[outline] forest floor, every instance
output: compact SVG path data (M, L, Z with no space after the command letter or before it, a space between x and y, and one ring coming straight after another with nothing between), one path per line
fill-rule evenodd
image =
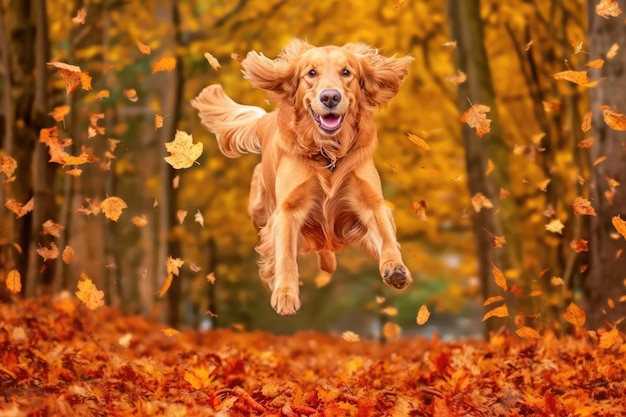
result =
M384 343L369 341L350 342L338 336L316 333L302 333L291 336L278 336L262 332L238 332L233 330L191 331L178 332L142 318L124 316L117 310L103 307L93 311L69 298L27 300L0 306L0 416L186 416L611 416L626 415L626 349L621 336L609 339L580 332L581 336L558 338L546 331L539 339L521 339L514 335L496 334L488 341L443 342L418 338L400 339Z

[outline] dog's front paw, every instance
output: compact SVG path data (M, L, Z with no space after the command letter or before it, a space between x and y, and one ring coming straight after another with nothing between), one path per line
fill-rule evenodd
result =
M403 264L394 262L387 262L381 269L381 275L384 282L388 285L394 288L398 289L402 289L408 286L412 281L411 275L407 268Z
M280 287L274 289L271 298L271 305L278 314L283 315L291 315L295 314L301 305L298 291L288 287Z

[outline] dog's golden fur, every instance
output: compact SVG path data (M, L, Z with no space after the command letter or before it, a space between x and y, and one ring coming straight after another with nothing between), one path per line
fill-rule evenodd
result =
M257 52L250 52L242 62L244 77L255 87L266 90L277 109L269 113L258 107L241 105L228 98L220 85L212 85L204 89L192 102L202 121L216 136L221 150L227 157L238 157L245 153L259 153L263 156L253 173L250 195L249 213L259 234L258 248L260 276L272 289L271 304L280 315L294 314L300 308L297 257L299 252L318 252L320 269L329 273L336 270L335 252L352 245L358 245L379 260L379 269L384 282L396 288L403 288L413 280L402 261L391 211L384 202L379 175L373 162L372 153L378 138L372 112L390 101L398 92L413 58L384 57L371 47L360 43L352 43L341 46L315 47L301 40L292 40L274 61Z

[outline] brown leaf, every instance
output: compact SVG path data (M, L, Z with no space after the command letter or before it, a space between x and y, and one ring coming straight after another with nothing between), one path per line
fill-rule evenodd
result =
M5 202L5 207L15 214L16 214L17 218L21 218L28 213L33 210L34 206L34 197L31 197L31 199L23 205L13 198L8 198Z
M576 238L570 242L570 246L573 251L577 253L586 252L589 250L588 245L588 241L584 239L580 238Z
M590 201L584 198L579 196L580 197L576 197L572 204L574 213L577 215L587 215L596 216L596 213Z
M577 145L579 148L583 149L593 147L591 146L595 145L595 140L593 137L589 137L580 141Z
M463 123L467 123L469 127L475 128L477 134L480 139L486 134L490 132L490 128L491 120L487 118L487 114L491 109L489 106L478 104L473 105L461 116L460 121Z
M0 172L4 173L8 179L12 177L17 167L17 161L10 156L6 155L0 150Z
M49 259L53 260L54 259L58 258L59 254L59 252L58 248L54 242L50 242L50 247L41 247L36 250L36 251L44 260L45 261Z

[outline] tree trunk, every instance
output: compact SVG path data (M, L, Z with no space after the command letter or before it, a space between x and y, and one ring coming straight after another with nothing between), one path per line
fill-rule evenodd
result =
M616 231L611 222L613 215L626 219L626 133L610 129L603 121L602 111L599 106L605 105L614 110L626 111L626 71L626 55L619 52L615 58L607 60L597 77L603 79L597 87L590 89L590 102L593 118L591 136L596 139L596 144L590 148L591 162L602 156L607 156L606 160L592 169L590 185L590 199L596 211L596 216L591 218L590 243L590 265L587 276L583 277L583 287L589 328L595 329L601 326L605 320L613 322L626 315L626 303L621 303L616 299L624 294L624 279L626 279L626 255L618 252L626 248L624 238L614 239L612 236ZM626 45L626 34L622 17L605 19L594 12L597 1L588 0L590 59L604 58L612 44ZM606 197L611 190L606 176L623 184L615 189L612 202ZM616 301L615 308L611 308L606 304L609 299Z
M459 85L458 96L460 112L464 112L472 104L488 105L491 109L487 117L491 119L491 131L484 139L479 139L474 130L466 124L462 124L462 134L465 143L467 179L471 196L481 193L498 206L500 188L509 189L508 152L499 120L484 41L483 28L479 12L479 0L452 1L447 1L447 14L452 38L457 41L457 68L467 74L467 81ZM512 227L516 223L513 202L504 199L499 202L500 213L484 209L473 215L473 229L475 234L479 273L484 298L502 293L491 274L492 263L502 270L520 267L519 262L521 250L518 234ZM490 234L506 237L507 243L502 249L494 248ZM494 330L503 324L502 320L491 319L487 322L488 330ZM495 169L489 176L485 174L489 158L493 162ZM508 297L509 308L516 301L514 297Z

